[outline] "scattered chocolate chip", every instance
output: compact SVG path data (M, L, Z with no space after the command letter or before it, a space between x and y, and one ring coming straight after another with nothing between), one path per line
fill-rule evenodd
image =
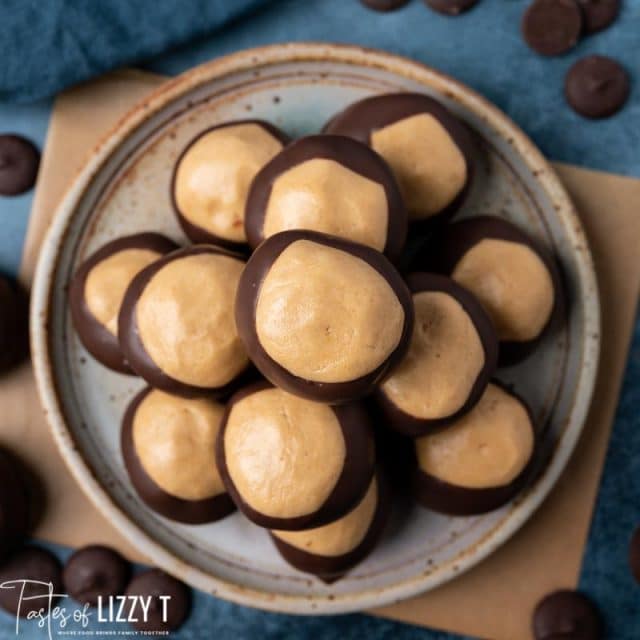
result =
M583 19L580 8L575 0L534 0L524 14L521 27L524 39L533 50L542 55L553 56L565 53L574 47L578 41L582 31Z
M584 21L584 29L585 33L590 34L600 31L608 27L617 18L620 8L620 0L578 0L581 9L582 9Z
M578 592L567 590L560 590L546 596L537 606L533 615L533 629L536 640L601 640L603 631L600 616L593 603L585 596Z
M632 574L637 582L640 584L640 525L635 531L631 539L629 547L629 563Z
M136 611L132 611L133 617L138 620L132 623L135 629L142 631L173 631L180 627L187 617L191 607L191 593L189 588L183 583L158 569L152 569L140 574L133 578L126 591L126 596L133 596L152 597L151 603L146 622L138 606Z
M424 3L433 10L439 13L450 16L457 16L469 10L477 4L478 0L424 0Z
M40 158L39 152L33 143L21 136L12 134L0 134L0 195L11 196L18 195L32 188L36 180Z
M408 4L409 0L361 0L361 3L366 7L373 10L381 12L389 12L400 8Z
M627 100L630 92L630 79L625 69L616 60L598 55L591 55L577 61L568 71L565 81L565 97L570 106L578 113L589 118L603 118L613 115L621 109Z
M9 560L0 567L0 584L4 585L0 591L0 607L11 614L26 617L32 612L37 612L42 609L49 610L49 594L62 594L62 579L60 562L49 552L39 547L31 546L25 548L11 556ZM52 601L58 599L53 596ZM38 584L43 582L49 585Z
M18 284L0 275L0 372L6 371L25 357L28 352L28 300L27 295Z
M98 597L106 598L123 594L127 586L131 569L129 562L116 551L107 547L95 545L79 549L68 559L63 571L63 580L65 592L78 602L94 606L98 605Z

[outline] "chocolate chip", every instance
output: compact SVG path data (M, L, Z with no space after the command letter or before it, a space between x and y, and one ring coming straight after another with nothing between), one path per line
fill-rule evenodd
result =
M130 574L130 564L116 551L107 547L94 545L86 547L77 551L69 558L63 572L63 579L65 591L79 603L97 606L99 596L105 599L111 596L121 595L125 591Z
M533 629L536 640L601 640L603 631L600 616L593 603L585 596L578 592L567 590L559 590L543 598L537 606L533 615Z
M187 617L191 607L191 591L185 584L162 571L157 569L152 569L138 575L130 583L126 592L126 596L141 596L146 598L151 597L151 603L146 620L139 605L130 613L138 621L132 623L135 629L142 631L173 631L180 627Z
M632 574L637 582L640 584L640 525L635 531L631 539L629 547L629 563Z
M388 12L399 9L408 4L409 0L361 0L361 3L366 7L373 10L381 12Z
M582 9L584 21L584 31L588 34L594 33L602 30L606 28L617 18L620 8L620 0L578 0L581 9Z
M583 19L581 10L575 0L535 0L528 8L524 15L521 27L524 39L533 50L542 55L551 56L563 54L573 48L578 41L582 30Z
M1 134L0 139L0 195L11 196L20 194L32 188L36 180L40 158L39 152L33 143L21 136L12 134Z
M478 0L424 0L424 3L433 10L439 13L450 16L457 16L470 9L477 4Z
M565 97L570 106L578 113L586 117L595 119L607 117L612 115L621 109L627 100L630 92L630 82L628 74L618 62L604 56L592 55L577 61L568 71L565 81Z
M26 617L32 612L49 609L49 593L62 594L62 580L60 563L50 552L38 547L31 546L23 549L12 556L0 568L0 607L11 614ZM47 583L49 586L35 583Z
M28 299L26 294L17 283L0 276L0 373L9 369L25 357L28 352Z

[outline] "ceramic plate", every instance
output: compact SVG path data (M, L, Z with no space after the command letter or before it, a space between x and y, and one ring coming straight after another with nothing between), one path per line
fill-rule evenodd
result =
M436 587L475 565L507 540L538 507L563 470L581 431L591 397L598 357L599 313L595 276L584 232L562 185L540 152L504 114L468 88L420 64L380 52L323 44L291 44L252 50L219 59L166 83L127 117L93 154L61 203L42 249L33 291L32 342L39 392L58 446L77 481L113 525L150 560L194 586L235 602L267 609L307 614L351 611L384 605ZM392 91L419 91L435 96L473 128L479 140L478 169L473 190L461 216L489 213L511 219L550 247L562 265L570 303L565 321L524 364L500 374L529 400L551 457L534 482L514 503L488 515L470 518L443 517L419 508L394 521L376 552L341 581L328 586L287 566L279 557L266 533L237 514L217 524L185 527L158 516L139 502L127 478L119 450L119 424L128 401L143 386L141 380L109 372L89 357L72 331L66 287L77 265L99 246L121 235L153 229L185 242L169 206L169 175L176 156L191 137L204 128L229 119L252 117L268 119L294 136L318 131L330 115L363 96Z

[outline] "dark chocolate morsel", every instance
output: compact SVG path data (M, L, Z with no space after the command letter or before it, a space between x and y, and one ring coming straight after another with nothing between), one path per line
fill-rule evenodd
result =
M0 373L4 372L21 362L29 353L28 335L28 295L17 282L11 281L0 275Z
M494 239L523 244L532 250L542 260L550 275L554 289L554 305L547 325L535 339L526 342L510 341L501 341L499 349L499 366L511 366L523 360L532 352L549 329L563 319L565 308L561 273L556 259L546 248L512 223L494 216L484 215L462 220L449 225L438 235L433 237L426 249L417 255L411 265L412 270L421 271L433 271L451 276L458 263L471 248L484 239Z
M13 196L23 193L32 188L36 181L40 160L40 153L36 146L30 141L20 135L10 134L0 134L0 195Z
M620 0L578 0L581 9L582 9L584 21L584 29L585 33L590 34L601 31L611 25L617 17L619 13L621 4Z
M422 227L430 228L433 222L448 220L460 207L467 197L473 178L473 153L474 145L472 137L466 125L435 99L423 94L406 92L372 96L354 103L333 117L324 126L323 133L349 136L370 146L372 134L378 130L404 119L423 113L433 116L444 128L462 153L466 162L467 178L465 185L453 200L438 214L419 220L409 220L414 231Z
M568 103L577 113L585 117L594 119L605 118L617 113L625 104L630 94L630 79L624 67L616 61L608 57L597 55L590 55L579 60L570 67L565 79L565 96Z
M496 369L498 360L498 340L492 321L478 300L468 291L448 277L436 274L424 273L412 273L405 279L413 295L422 292L443 292L455 299L464 309L474 326L482 344L484 352L484 364L474 383L467 400L456 412L449 416L432 419L423 419L407 413L398 407L384 391L383 386L377 389L376 400L391 427L402 434L413 437L424 435L462 416L474 407L481 397Z
M245 229L249 244L255 249L264 239L264 223L274 183L280 176L296 166L310 160L319 159L332 160L352 171L382 186L386 195L388 214L386 241L383 252L393 261L398 259L405 244L407 232L407 214L400 191L392 172L384 160L368 146L348 137L335 135L315 135L298 139L286 147L262 168L255 177L248 194L245 217Z
M533 632L536 640L603 640L603 627L599 612L591 600L579 592L567 590L559 590L548 595L539 602L535 609L532 622Z
M243 261L245 257L226 249L212 245L193 245L170 253L142 270L132 281L124 297L118 320L118 336L121 349L131 368L151 386L169 393L186 397L196 397L208 394L220 398L227 396L255 375L248 362L246 369L227 384L215 389L197 387L180 381L168 375L155 363L145 349L136 324L136 309L137 303L145 288L155 274L170 262L194 255L205 253L217 254Z
M28 546L15 553L4 563L0 567L0 584L4 586L0 590L0 607L11 614L25 618L42 610L49 611L50 599L50 587L54 595L51 599L52 606L58 600L58 596L63 593L61 566L57 558L48 551L40 547Z
M32 523L32 506L30 487L22 463L7 450L0 448L0 562L15 549L19 547L30 530Z
M583 28L583 15L576 0L534 0L524 14L521 27L523 36L529 47L541 55L552 56L560 55L567 52L577 44Z
M67 562L63 570L63 581L65 592L79 603L97 607L99 597L105 600L111 596L122 595L127 587L131 572L131 565L122 555L115 550L105 546L91 545L80 549L74 552Z
M136 575L132 580L127 588L126 593L131 607L135 606L135 610L131 610L132 616L138 620L132 624L136 630L144 632L167 632L177 630L187 618L191 609L191 590L182 582L158 569L152 569ZM144 616L139 605L139 598L151 599L148 615Z
M120 348L117 336L113 335L90 311L85 298L85 286L91 270L104 260L122 251L132 249L149 250L164 255L179 248L177 244L163 235L151 232L145 232L116 239L106 244L84 261L74 274L69 287L69 303L74 326L83 345L94 358L107 367L120 373L133 374Z
M640 584L640 527L638 527L632 536L629 547L629 563L632 574L637 582Z
M194 243L201 244L216 244L244 254L246 247L245 243L237 243L215 234L210 231L192 223L180 210L176 202L175 191L177 170L184 156L199 139L215 130L231 126L254 124L261 127L284 145L289 142L289 137L279 129L267 121L254 119L230 121L210 127L196 135L186 146L176 160L171 177L170 194L173 209L180 225L186 236Z
M270 383L262 381L248 386L234 394L227 403L216 445L216 462L221 476L229 494L240 511L249 519L260 526L272 529L289 530L301 530L324 525L344 515L364 496L374 473L375 455L375 447L373 433L367 411L361 403L350 403L331 407L335 414L341 429L345 444L345 456L342 471L333 489L323 504L316 512L291 518L274 517L257 511L247 504L235 486L229 474L224 443L224 436L233 406L247 396L272 387Z
M247 263L239 283L236 301L236 322L239 334L254 364L263 375L275 385L289 392L312 400L334 404L348 402L364 396L371 392L390 370L402 360L408 348L413 326L413 305L410 293L403 279L384 255L366 246L328 235L310 231L296 230L279 233L265 240L255 251ZM399 343L382 364L366 375L350 381L335 383L314 382L294 375L270 357L263 348L258 337L256 325L256 309L262 283L276 260L289 245L301 239L343 251L364 261L385 279L395 294L404 312L404 325Z
M437 12L446 15L453 16L457 16L469 10L477 4L478 0L424 0L425 4Z
M326 583L330 584L340 579L351 569L367 557L378 543L383 533L391 511L391 498L388 484L381 471L376 471L376 478L378 495L376 509L369 528L362 541L353 549L349 552L338 556L323 556L307 552L297 547L291 545L271 533L271 537L279 552L286 561L296 569L316 576Z
M202 524L217 521L232 513L236 508L228 494L224 493L200 500L186 500L170 494L160 487L147 473L144 469L135 450L133 439L133 425L136 412L143 400L154 389L147 387L134 397L127 409L123 418L121 434L121 449L126 469L130 479L139 497L153 510L171 520L188 524Z
M502 384L494 380L492 382L517 399L526 410L529 417L529 422L534 434L534 446L529 460L520 473L508 485L484 488L473 488L454 485L427 473L419 467L414 447L413 478L413 494L419 504L431 510L441 513L457 516L469 516L482 514L500 508L516 496L529 482L538 468L541 456L541 451L531 410L528 404L518 395L511 390L507 390Z
M409 0L361 0L361 3L368 8L380 12L390 12L401 8L408 4Z

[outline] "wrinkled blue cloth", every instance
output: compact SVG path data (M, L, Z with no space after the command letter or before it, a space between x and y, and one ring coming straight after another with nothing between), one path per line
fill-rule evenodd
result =
M2 59L0 66L0 99L21 102L33 101L53 94L66 87L114 68L148 59L171 48L210 33L270 0L1 0L0 5L0 32Z

